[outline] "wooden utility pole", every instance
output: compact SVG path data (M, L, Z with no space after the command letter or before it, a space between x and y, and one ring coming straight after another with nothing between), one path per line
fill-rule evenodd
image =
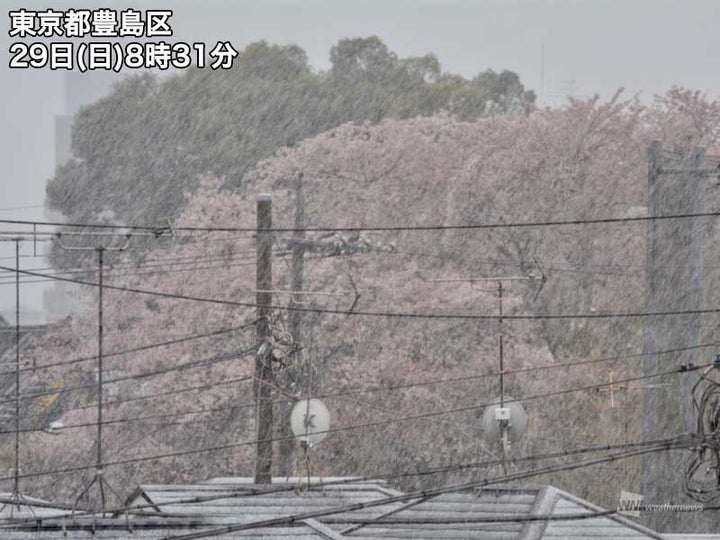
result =
M256 449L255 484L268 484L272 483L273 433L273 411L270 391L270 387L262 381L272 381L272 332L270 321L272 304L272 195L263 193L257 196L257 255L256 274L257 334L258 348L255 364L255 376L254 391L256 404L257 445Z

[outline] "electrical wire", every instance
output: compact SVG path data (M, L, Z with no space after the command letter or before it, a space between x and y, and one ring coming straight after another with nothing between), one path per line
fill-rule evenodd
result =
M368 393L399 390L418 387L452 383L495 377L499 376L499 371L482 374L442 379L435 379L410 383L344 390L337 392L316 395L317 398L329 398ZM710 343L651 352L600 358L581 361L546 365L503 371L504 375L512 375L559 368L566 369L570 367L612 361L680 352L719 345L720 341ZM173 340L148 345L107 354L106 357L114 356L187 341L221 334L245 328L258 322L252 321L241 326L229 329L224 329L209 333L183 337ZM25 368L20 371L29 371L93 360L95 356L73 359L53 364L39 366L35 368ZM219 384L228 384L224 380L217 383L194 386L184 389L177 389L168 393L175 394L189 391L210 389ZM107 405L129 401L149 399L166 394L155 394L151 396L134 398L107 403ZM603 384L607 386L640 380L636 378L625 380L613 381ZM59 390L55 390L43 395L52 395L77 388L69 387ZM94 407L92 404L81 407L66 409L62 413ZM253 378L249 376L238 379L233 379L232 382L240 382ZM582 387L581 390L588 390L597 389L597 384L590 387ZM23 398L33 399L40 396L33 395L29 397L19 396ZM272 403L283 403L287 400L277 400ZM650 375L646 377L654 377L657 375Z
M247 530L293 524L308 519L314 519L376 507L387 506L388 504L409 502L418 499L426 499L442 495L473 489L477 489L493 484L510 482L555 472L573 470L660 451L667 451L673 449L675 445L669 444L661 447L631 451L611 455L560 466L552 466L481 481L476 481L413 492L377 500L338 506L333 508L317 510L275 518L254 521L247 523L222 526L206 531L164 537L162 540L195 540ZM499 518L487 518L487 523L504 522L522 523L542 520L543 516L514 516ZM587 514L582 514L587 520Z
M163 375L167 373L208 366L240 358L256 351L256 347L251 347L246 349L234 352L214 356L210 358L201 360L196 360L148 372L138 374L119 377L112 379L103 381L102 384L107 385L115 384L120 382L133 381L156 376ZM38 397L48 396L60 394L66 392L90 388L97 388L97 383L72 386L37 393L20 395L18 398L22 400L34 399ZM0 404L14 402L16 399L0 400Z
M112 268L109 269L112 277L124 277L145 276L161 274L170 274L182 272L205 270L219 270L244 266L251 266L255 265L254 258L246 257L243 259L236 259L243 262L222 262L218 264L207 263L207 266L198 266L198 263L187 263L195 266L188 268L178 268L174 267L169 269L163 268L161 264L154 267L144 267L129 271L112 272ZM93 273L86 269L85 270L67 271L60 271L43 274L49 277L45 279L37 279L27 278L21 281L22 285L33 283L45 283L55 281L51 278L58 276L73 275L81 275ZM0 285L10 285L16 282L0 278Z
M703 218L720 216L720 211L674 214L654 216L622 217L614 217L587 219L547 220L520 222L499 222L479 224L389 226L336 227L272 228L263 230L263 232L334 232L429 231L506 229L605 224L626 223L643 223L654 221ZM254 233L258 231L257 227L170 227L166 225L154 226L124 224L120 225L81 223L69 223L45 221L17 220L0 219L0 223L17 225L54 226L69 228L118 229L137 231L148 231L158 235L164 232L237 232Z
M555 261L537 260L534 255L533 258L540 265L544 271L574 273L592 274L597 275L621 276L644 275L644 267L636 266L613 266L609 267L595 266L561 266L568 263ZM517 268L526 268L534 266L534 263L528 261L489 259L473 259L473 263L486 266L497 266ZM447 262L447 258L441 255L398 249L391 253L409 255Z
M114 273L112 277L129 277L144 276L163 275L184 272L193 272L201 270L222 270L246 266L255 266L255 261L250 261L243 263L226 264L211 266L188 268L178 268L167 270L158 269L154 270L130 272ZM22 285L40 283L52 283L55 279L27 279L20 282ZM10 281L0 281L0 285L11 285L14 283Z
M694 436L682 435L677 437L644 443L629 443L633 449L588 460L536 469L487 479L400 495L370 502L368 506L365 502L347 506L338 506L321 510L321 514L313 517L322 517L417 499L421 498L426 499L447 493L477 489L491 485L508 482L565 470L572 470L655 452L686 448L698 443ZM157 510L160 506L171 505L193 504L240 497L257 496L297 490L297 486L271 486L266 489L261 489L255 486L239 488L236 493L224 493L220 495L154 502L147 504L120 507L104 511L117 515L124 513L147 509ZM396 474L366 476L309 484L302 487L308 489L321 488L337 485L345 485L385 478L430 474L429 470L424 472L407 472ZM281 525L275 520L264 520L243 524L242 527L254 528ZM87 511L54 517L57 519L97 515L97 512ZM19 519L14 521L10 521L0 527L15 527L23 523L33 523L33 519ZM310 517L303 515L284 516L281 520L288 520L287 525ZM208 536L233 532L224 528L203 532ZM206 537L180 536L167 538L175 540ZM522 460L543 459L537 456L525 456ZM592 449L576 449L577 453L596 450L596 446ZM519 519L538 516L518 516ZM463 468L468 464L462 464L457 466ZM629 446L626 442L619 447Z
M454 383L500 376L498 371L489 373L442 379L437 379L392 385L353 389L316 395L317 398L329 398L368 393L399 390L418 387ZM521 374L543 370L575 366L640 357L679 352L718 345L719 341L712 343L638 354L601 358L575 362L555 364L503 371L505 375ZM226 332L221 330L212 333L186 337L171 341L108 354L108 357L171 344ZM575 391L584 391L651 378L663 375L652 374L628 379L611 381L604 383L579 388ZM19 399L32 399L46 395L54 395L62 392L85 388L90 385L85 385L78 387L69 387L44 393L40 395L21 395ZM68 360L62 363L40 366L35 369L92 360L97 357ZM211 389L214 385L202 385L198 387L191 387L186 390L174 390L172 394L201 389ZM253 321L242 326L226 330L231 331L245 328L252 325L258 321ZM70 411L93 407L88 405L84 407L64 410L63 414ZM145 398L132 398L133 400L150 399L156 396L149 396ZM687 368L680 367L678 372L686 372ZM287 400L278 400L271 403L285 403ZM253 377L249 376L239 379L243 381ZM531 396L519 399L537 399ZM33 368L25 368L24 371L33 371ZM663 374L671 374L677 371L673 370ZM114 382L109 380L107 384Z
M103 402L103 406L117 405L125 403L155 399L162 397L195 391L199 391L211 389L220 386L230 385L243 382L248 382L254 379L250 376L225 379L208 383L161 392L154 392L151 394L132 397ZM97 402L93 402L83 406L64 409L58 413L59 415L78 410L93 409L97 407ZM24 417L26 419L41 416L44 414L29 415Z
M503 375L514 375L552 369L565 369L570 367L642 357L679 352L717 346L720 342L712 342L707 344L703 344L659 351L593 359L574 362L561 363L530 367L513 370L503 370ZM501 372L491 372L485 374L471 375L442 379L437 379L394 385L373 387L364 389L350 390L339 393L322 394L315 397L321 398L355 394L386 391L432 385L498 377Z
M255 250L241 250L228 257L219 254L178 257L171 257L166 259L148 260L140 262L134 262L111 264L106 266L105 271L112 274L116 269L127 270L142 270L199 264L223 263L228 264L232 262L255 260ZM42 275L49 276L83 274L91 274L97 272L95 268L83 267L57 268L52 267L25 268L24 270L35 272L46 272ZM2 271L14 276L0 277L0 285L5 280L14 279L15 269ZM272 253L277 256L291 255L291 251L278 249ZM119 275L133 275L126 272Z
M467 320L498 320L500 315L463 314L455 313L434 313L378 311L344 310L339 309L304 307L293 305L280 305L274 307L288 311L297 311L324 314L370 317L418 319ZM565 314L523 315L503 315L503 321L522 320L554 320L639 318L673 316L684 316L720 313L720 308L706 308L689 310L669 310L653 312L621 312ZM234 301L195 296L176 293L170 293L108 284L102 286L106 289L115 290L172 299L192 301L221 305L252 308L262 307L255 303ZM55 280L95 287L99 287L98 283L55 276L48 276ZM20 270L20 273L42 277L49 277L44 274ZM7 270L18 271L1 265L0 270Z
M204 333L190 335L131 348L102 354L104 358L108 358L138 352L140 352L162 347L204 338L222 335L246 328L257 324L257 319L242 325ZM89 356L65 360L49 364L43 364L33 367L21 368L19 372L34 372L52 368L90 361L97 360L97 355ZM13 374L15 370L0 373L0 375Z
M251 408L255 407L256 403L246 403L222 407L192 410L188 411L160 414L144 415L133 417L104 420L100 423L104 426L122 425L142 422L159 419L174 418L185 416L214 413L231 411L236 409ZM47 427L39 428L25 428L17 430L0 431L0 435L4 435L18 433L26 433L47 431ZM64 424L61 430L82 428L89 427L97 427L98 421L75 424Z
M708 441L692 453L686 467L683 485L684 491L691 499L706 503L720 498L720 381L708 376L709 372L718 373L716 368L720 368L720 361L701 373L700 378L694 386L692 393L692 400L696 418L696 435Z
M446 410L432 411L417 414L334 428L316 432L329 434L368 429L397 423L434 418L449 414L472 411L495 404L491 402L485 402ZM288 437L272 437L261 440L253 440L227 444L218 446L167 453L154 456L149 456L103 463L106 467L153 460L219 451L257 444L261 442L276 442L295 439L292 435ZM697 369L701 369L708 366L704 365L686 369L682 368L664 372L576 388L572 388L506 400L506 403L523 401L527 401L598 388L612 385L674 374L688 373ZM19 476L19 478L29 478L74 472L94 468L94 466L82 466L50 471L27 473ZM9 479L0 476L0 481ZM255 348L247 350L255 353Z

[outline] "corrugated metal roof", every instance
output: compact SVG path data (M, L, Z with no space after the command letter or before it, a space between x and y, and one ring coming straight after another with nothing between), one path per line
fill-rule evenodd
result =
M716 534L667 534L663 535L663 540L720 540L720 533Z
M272 485L258 486L251 483L251 479L238 478L234 479L212 479L206 483L185 485L141 485L129 504L141 506L151 503L161 505L157 508L146 508L139 511L148 514L157 514L158 510L167 516L178 517L202 517L214 524L224 518L231 518L240 523L270 519L290 515L380 500L399 493L390 491L380 482L363 482L355 484L329 485L311 490L303 489L299 479L275 479ZM402 507L400 503L386 506L359 510L351 513L336 515L338 519L351 521L355 518L374 518L390 509ZM205 498L211 496L225 497L216 500L185 503L179 502L194 498ZM271 490L279 485L298 486L296 490L277 492ZM333 478L321 480L327 482L338 480Z
M141 538L156 540L168 535L207 531L210 527L185 527L181 529L164 528L160 529L135 526L131 531L119 524L117 527L107 528L96 528L94 533L90 527L81 528L73 527L48 529L44 526L41 530L28 528L22 531L2 531L2 538L10 540L73 540L77 539L130 540ZM300 538L304 540L334 540L343 538L339 536L329 536L305 524L301 524L295 527L280 527L269 529L242 531L207 538L221 538L225 540L240 539L244 540L261 538L265 540L286 540L296 538Z
M337 540L344 538L362 539L509 540L629 539L662 539L662 536L620 516L611 515L578 520L530 521L521 519L529 516L592 514L603 509L561 490L552 487L508 485L449 494L406 502L396 502L307 520L292 527L268 527L222 535L222 538L261 538L283 540L294 538ZM388 499L400 493L380 481L358 481L354 484L339 478L310 479L312 483L343 481L337 484L305 489L301 478L275 479L272 485L258 486L247 478L216 478L203 482L185 485L153 484L139 486L128 502L138 508L130 518L134 532L128 531L126 518L81 518L72 520L44 519L41 529L29 529L3 534L3 538L48 540L62 537L62 527L73 531L66 538L91 538L90 525L94 523L96 530L94 538L153 538L193 531L200 531L220 525L240 524ZM289 488L278 492L277 485ZM201 500L216 496L221 498L213 500Z
M25 519L46 518L65 514L69 508L64 505L56 505L50 502L20 494L6 493L0 493L0 520L15 519Z
M574 538L615 538L619 539L662 538L657 534L619 516L606 516L583 520L543 522L472 522L476 520L555 514L573 514L598 512L602 509L560 490L549 487L508 485L482 489L472 492L448 494L408 505L396 502L381 506L336 514L318 519L338 532L348 531L348 537L361 539L386 538L390 539L419 538L453 539L530 540ZM204 502L161 506L163 512L176 517L203 517L224 521L232 516L241 522L255 521L379 500L399 494L381 482L362 482L331 485L309 491L302 489L303 478L273 479L273 485L298 485L298 490L258 494L258 490L267 490L272 488L255 486L250 478L216 478L204 483L184 486L170 485L149 485L140 487L140 491L148 500L158 503L166 503L208 494L229 495L226 499ZM340 480L336 478L311 478L312 483ZM377 518L377 523L364 523Z
M619 515L612 515L603 517L564 521L560 520L547 522L542 538L552 540L567 540L579 538L627 540L648 539L663 539L661 535ZM549 496L555 496L556 500L553 509L553 515L572 514L590 514L604 511L604 509L585 500L579 498L571 494L555 488L550 488Z

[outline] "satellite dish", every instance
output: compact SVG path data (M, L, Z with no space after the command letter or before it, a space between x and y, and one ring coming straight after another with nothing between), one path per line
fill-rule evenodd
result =
M508 425L506 429L510 442L517 442L527 430L528 420L527 414L521 404L517 401L513 401L512 397L506 396L504 400L504 407L500 406L500 398L494 400L493 404L486 407L483 416L482 422L485 433L492 439L498 440L502 438L501 422L506 421Z
M328 430L330 426L330 416L327 408L322 401L313 398L299 401L295 405L292 410L290 418L291 427L294 434L298 439L310 446L317 444L326 438Z

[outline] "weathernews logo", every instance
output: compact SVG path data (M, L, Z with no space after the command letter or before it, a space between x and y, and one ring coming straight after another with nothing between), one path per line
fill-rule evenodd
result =
M620 496L617 509L619 514L631 517L640 517L641 512L649 513L654 512L697 512L703 510L703 505L699 504L672 504L668 503L660 504L643 504L644 497L642 495L622 490Z

